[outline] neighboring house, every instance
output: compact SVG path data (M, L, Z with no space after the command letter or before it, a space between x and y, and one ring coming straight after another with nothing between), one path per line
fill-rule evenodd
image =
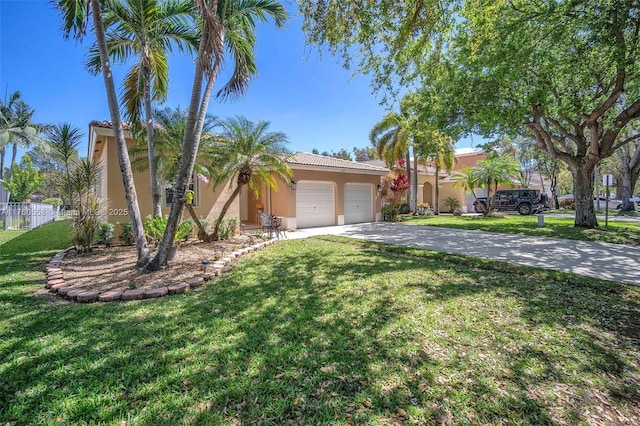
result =
M447 212L447 206L444 201L450 197L458 199L461 204L462 212L474 212L473 208L474 196L470 193L466 193L459 187L454 187L456 181L451 179L449 173L445 170L440 170L439 175L439 206L441 212ZM426 165L418 164L418 203L427 202L432 208L435 204L435 168L430 164ZM452 171L459 170L464 167L473 167L481 160L486 159L486 153L480 148L460 148L456 150L456 161ZM532 178L529 187L533 189L547 190L549 186L547 182L542 180L539 174L535 174ZM476 188L475 190L477 197L482 197L486 196L486 188ZM365 163L370 165L383 166L384 162L381 160L373 160ZM520 186L516 181L511 187L516 188ZM504 189L509 188L509 186L501 185L498 189Z
M244 223L260 224L259 207L266 212L282 217L282 225L289 229L376 221L380 220L382 205L378 189L382 177L389 172L386 168L307 153L296 153L286 159L293 172L291 179L295 184L290 186L281 181L276 191L264 187L258 200L246 186L227 212L227 217L237 217ZM101 178L96 188L97 196L108 199L107 220L111 223L129 221L122 180L117 158L112 127L109 121L95 121L90 124L88 153L90 157L101 161L102 167ZM213 184L194 179L195 204L194 209L199 216L213 223L232 190L228 184L218 186L214 191ZM140 210L143 217L151 214L151 198L148 172L133 172ZM163 214L168 214L172 194L169 188L164 188L162 196ZM134 142L127 138L128 146L132 146Z

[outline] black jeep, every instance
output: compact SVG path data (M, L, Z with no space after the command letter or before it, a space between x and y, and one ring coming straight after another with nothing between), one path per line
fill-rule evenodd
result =
M495 196L491 197L492 203L491 208L495 211L517 211L521 215L527 215L543 211L545 209L544 205L545 201L544 199L545 195L541 195L539 190L527 189L510 189L508 190L498 190ZM477 213L481 213L485 212L487 205L487 197L480 197L473 202L474 209Z

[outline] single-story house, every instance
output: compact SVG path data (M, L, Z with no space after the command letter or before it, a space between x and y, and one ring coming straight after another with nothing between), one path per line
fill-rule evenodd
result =
M243 223L260 224L259 209L281 217L283 226L289 229L377 221L381 219L382 202L378 189L382 177L389 172L385 167L371 165L308 153L295 153L286 160L293 172L291 185L281 181L276 189L270 189L265 186L257 199L246 186L227 212L227 217L238 217ZM128 212L111 123L107 121L92 121L89 127L88 156L102 162L101 178L96 188L97 195L108 200L107 220L112 223L128 221ZM193 185L196 213L210 223L214 221L232 190L228 185L221 185L214 189L213 184L194 178ZM149 173L134 171L134 180L141 214L144 218L152 212ZM162 192L163 215L168 213L171 200L171 190L167 185ZM127 137L127 143L130 148L135 142Z

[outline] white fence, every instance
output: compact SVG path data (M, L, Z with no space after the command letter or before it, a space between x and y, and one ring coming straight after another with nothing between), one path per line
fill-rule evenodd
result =
M57 208L51 205L38 203L0 203L0 229L7 230L12 230L33 229L53 221L57 219L59 213Z

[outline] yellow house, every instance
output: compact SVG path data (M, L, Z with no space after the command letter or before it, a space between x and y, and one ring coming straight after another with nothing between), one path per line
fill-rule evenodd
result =
M381 218L381 198L378 191L381 178L389 172L387 168L308 153L295 153L286 160L293 172L291 185L280 181L277 191L264 187L257 199L246 186L227 212L227 217L237 217L244 223L260 224L258 211L262 210L281 217L283 226L289 229L377 221ZM111 223L128 221L128 211L116 151L112 127L110 121L92 121L89 127L89 140L88 153L91 158L101 161L102 174L96 189L97 195L108 200L107 219ZM199 179L194 179L195 205L194 209L199 216L213 223L232 190L227 184L216 187ZM148 172L134 172L134 181L142 216L146 217L152 212L149 176ZM168 214L172 191L167 187L162 190L163 214ZM134 142L127 137L127 143L130 148Z

